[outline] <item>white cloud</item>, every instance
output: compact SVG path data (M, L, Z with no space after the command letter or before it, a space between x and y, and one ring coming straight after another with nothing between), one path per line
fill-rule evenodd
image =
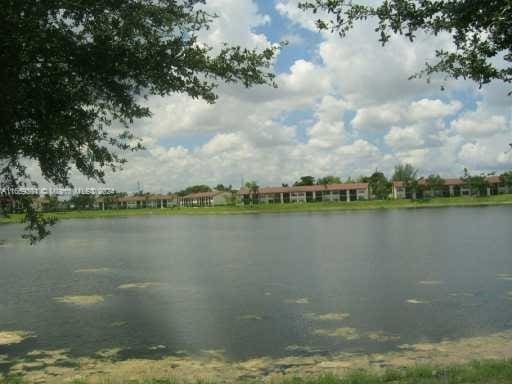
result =
M298 7L300 0L278 0L276 4L275 8L277 12L283 16L287 17L291 23L295 24L312 31L316 31L315 19L323 18L327 15L324 13L316 14L316 18L311 17L310 15L300 10Z
M426 148L418 148L420 149L415 149L397 153L396 155L398 162L402 163L406 163L410 164L419 169L422 173L425 172L424 165L427 164L431 154L431 150Z
M456 132L466 137L472 138L479 137L484 137L496 134L497 133L505 131L510 128L504 115L490 115L480 110L472 112L468 112L458 119L452 122L451 125Z
M444 118L444 117L452 115L459 111L463 106L461 102L457 100L452 101L449 103L445 103L438 99L425 99L427 98L412 102L409 108L407 116L409 120L414 122L420 120Z
M436 78L429 85L423 80L408 80L409 76L423 67L425 60L431 58L435 48L449 46L449 40L444 35L436 39L420 34L414 44L403 38L395 38L385 47L381 47L371 24L360 24L344 39L326 32L318 33L321 42L312 49L302 38L317 32L313 20L323 15L312 16L297 9L298 0L280 0L276 2L276 10L286 21L286 25L277 25L271 16L262 13L255 0L207 0L207 8L218 15L211 28L200 36L203 42L216 46L223 42L258 48L269 46L273 41L263 31L271 25L273 36L289 36L293 41L292 60L277 76L278 89L260 85L249 89L233 84L218 86L218 102L213 105L181 95L150 98L148 105L154 113L153 118L137 122L134 132L143 137L147 151L128 155L129 162L122 173L108 176L109 184L121 190L133 191L139 180L147 191L171 191L196 183L215 185L219 183L239 185L241 178L257 180L261 185L289 183L308 173L317 176L332 174L345 177L371 173L377 168L389 173L398 162L408 162L420 168L423 174L440 173L444 176L460 175L464 166L477 170L502 170L512 167L512 153L505 154L510 137L510 100L505 95L509 90L507 85L494 83L479 90L469 82L449 81L445 92L440 91L440 81ZM176 138L193 138L195 134L203 138L185 145ZM89 183L77 177L81 185ZM297 34L297 28L308 29ZM299 51L306 44L302 56Z
M352 144L340 147L337 151L337 154L344 156L355 156L359 159L370 156L374 156L380 154L379 149L374 145L365 140L359 139L352 143Z
M408 104L401 102L385 104L379 104L361 108L357 111L356 115L352 121L354 128L367 131L388 129L391 125L404 124L425 124L435 128L441 124L439 120L457 113L462 107L462 103L456 100L446 103L438 99L429 99L425 98L417 101L412 101Z
M504 136L498 136L489 139L471 142L468 142L462 145L458 154L458 161L465 166L477 171L496 170L500 171L508 169L512 167L512 153L508 151L508 147L505 143L510 138L509 134Z
M201 150L205 155L209 156L216 155L229 150L239 147L243 145L240 135L235 133L229 133L225 134L221 133L213 137L209 142L202 146Z
M479 168L483 166L491 165L495 159L496 154L492 154L486 146L476 142L471 143L465 143L461 148L458 154L459 161L469 167L474 168Z
M263 48L268 47L270 43L264 34L254 32L254 28L264 25L270 22L270 16L259 13L257 4L251 0L208 0L204 8L211 14L216 15L208 30L204 30L200 35L201 41L205 42L214 47L219 47L225 42L250 48Z
M328 150L328 149L335 148L346 142L346 134L343 120L341 120L347 106L345 101L341 100L338 100L331 96L325 96L322 100L319 106L316 115L317 121L308 131L309 141L309 145Z
M400 105L390 104L384 104L382 105L377 105L369 107L365 107L358 109L356 114L352 122L354 128L362 130L377 130L388 129L390 125L399 123L403 118L402 108Z
M388 134L385 137L385 142L391 147L395 150L409 149L414 148L422 147L425 143L421 137L419 131L413 126L403 128L397 127L392 127Z

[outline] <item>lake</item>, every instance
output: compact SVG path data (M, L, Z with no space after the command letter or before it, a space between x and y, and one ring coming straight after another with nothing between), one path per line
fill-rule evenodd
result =
M274 357L342 352L377 352L397 349L398 345L484 335L512 328L512 234L512 207L477 207L467 208L419 209L324 213L301 213L211 216L170 216L71 220L61 221L50 238L32 247L20 240L21 225L0 225L0 239L6 240L0 247L0 331L24 330L36 336L17 344L0 346L0 355L23 356L33 350L69 349L74 356L89 356L104 348L121 348L122 357L148 357L169 354L189 354L222 353L226 359L241 360L259 356Z

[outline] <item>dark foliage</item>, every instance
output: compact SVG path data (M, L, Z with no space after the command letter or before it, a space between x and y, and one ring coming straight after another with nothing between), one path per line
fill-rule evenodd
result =
M106 169L117 170L126 162L121 152L141 149L140 143L129 130L133 120L150 117L152 113L143 102L150 95L165 95L180 93L212 103L216 100L215 88L219 81L240 83L247 87L260 84L273 84L274 75L268 70L277 47L259 51L225 45L218 52L197 42L197 32L207 28L213 17L200 9L203 0L135 0L81 1L71 0L29 1L7 0L2 2L0 18L0 187L12 188L30 185L30 176L24 164L28 161L37 162L44 178L55 185L70 186L70 172L74 169L91 179L103 182ZM24 203L29 229L36 228L41 238L48 232L38 230L45 222Z

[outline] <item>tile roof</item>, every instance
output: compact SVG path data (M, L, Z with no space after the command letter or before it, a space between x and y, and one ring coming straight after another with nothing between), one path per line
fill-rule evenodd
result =
M276 187L260 187L257 193L262 194L287 193L294 192L312 192L345 190L368 189L368 183L336 183L338 184L316 185L306 186ZM240 194L250 194L250 190L245 187L240 189Z
M464 181L460 178L445 178L444 181L444 185L447 186L459 186L464 184ZM500 183L501 181L500 176L496 176L492 175L494 176L487 176L486 179L490 184ZM401 181L394 181L393 184L396 187L403 187L403 182ZM427 180L423 178L423 179L418 180L419 184L425 185Z
M193 199L213 197L219 195L219 194L228 193L227 191L221 191L213 190L215 191L203 192L193 193L182 197L182 199Z
M173 195L151 194L150 195L134 196L126 196L115 199L118 202L135 202L139 201L141 202L145 201L158 200L174 200L177 196Z

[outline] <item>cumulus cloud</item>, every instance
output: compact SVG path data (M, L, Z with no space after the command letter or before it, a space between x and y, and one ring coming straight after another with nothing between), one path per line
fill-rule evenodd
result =
M364 130L377 130L388 129L390 125L401 124L430 124L432 128L438 126L439 119L443 119L456 113L462 108L462 103L456 100L446 103L438 99L429 99L425 98L417 101L412 101L408 104L403 102L388 104L380 104L362 108L358 110L352 122L353 126L357 129Z
M366 130L380 130L389 128L391 124L396 124L402 121L403 115L402 106L394 104L385 104L381 105L377 105L369 107L365 107L358 109L356 114L351 124L357 129Z
M229 133L225 134L221 132L214 137L207 143L201 147L201 151L208 156L212 156L217 155L232 149L241 147L245 144L242 140L239 134L235 133Z
M298 4L300 3L300 0L280 0L276 2L275 8L277 12L289 19L291 23L298 25L311 31L316 31L315 18L312 17L298 8ZM324 12L316 15L316 19L320 18L324 18L327 16Z
M327 96L322 99L316 114L317 122L308 130L309 144L312 146L329 150L327 149L335 148L346 142L346 134L342 115L346 108L346 102L342 100L338 100L331 96Z
M482 171L486 171L490 169L500 171L512 167L512 153L505 151L506 147L503 141L501 141L496 137L481 141L468 142L462 145L458 154L458 159L460 163L474 170Z
M423 99L416 101L412 102L409 108L407 117L411 121L416 121L420 120L444 118L444 117L452 115L459 111L463 106L461 102L457 100L454 100L448 103L445 103L438 99Z
M195 183L239 185L242 178L256 180L262 185L289 183L308 173L317 176L332 174L345 177L371 173L377 168L389 173L397 163L407 162L419 167L423 174L440 173L444 176L460 175L464 166L476 170L504 170L512 167L512 153L505 153L510 137L510 99L505 96L509 90L506 84L494 83L480 90L468 81L448 81L444 92L440 91L441 80L435 78L429 85L423 80L408 80L433 54L433 49L450 46L446 36L433 37L420 35L414 43L397 36L385 47L381 46L371 24L360 24L344 39L326 32L317 33L313 20L326 16L306 14L297 8L298 0L276 0L272 11L261 12L263 0L207 0L206 8L217 15L210 29L201 34L201 41L216 47L225 41L253 48L263 48L275 43L270 36L287 36L292 43L286 60L280 64L276 79L278 89L261 85L250 89L231 84L218 86L218 102L213 105L181 95L151 98L147 101L154 117L135 123L135 133L144 139L146 151L126 155L129 161L121 173L107 175L109 184L120 190L134 191L139 180L147 191L174 191ZM303 38L314 34L319 42L313 47ZM82 178L74 177L77 185L90 184Z
M385 137L385 142L391 147L395 150L409 149L414 148L422 147L424 144L424 140L420 137L420 132L413 126L409 127L402 128L398 127L392 127L388 134Z
M510 127L504 115L490 115L484 111L480 110L466 113L458 119L453 121L451 125L455 131L463 136L471 138L484 137L506 131Z
M255 28L270 23L271 19L269 15L260 13L256 2L252 0L208 0L204 8L211 14L216 15L208 30L204 30L199 36L201 41L207 43L211 46L216 47L222 46L225 42L250 48L264 48L269 47L270 43L265 34L255 32Z

